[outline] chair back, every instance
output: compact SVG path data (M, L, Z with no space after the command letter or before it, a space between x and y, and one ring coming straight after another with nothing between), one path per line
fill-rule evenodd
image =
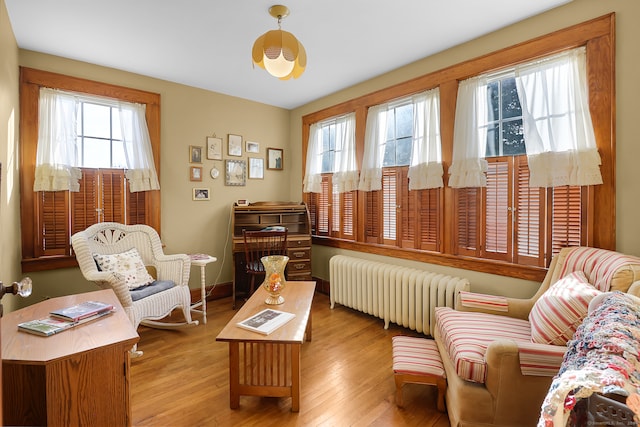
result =
M249 274L263 274L265 270L261 260L262 257L272 255L286 255L287 249L287 240L288 230L286 229L283 231L243 231L245 257L246 263L246 272Z

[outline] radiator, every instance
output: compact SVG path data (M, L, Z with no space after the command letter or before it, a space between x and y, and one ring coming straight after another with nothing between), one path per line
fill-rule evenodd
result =
M330 302L332 310L336 303L374 316L384 320L386 330L390 322L429 335L433 335L435 307L442 306L454 307L456 294L463 290L469 291L469 281L462 278L406 267L341 255L335 255L330 260Z

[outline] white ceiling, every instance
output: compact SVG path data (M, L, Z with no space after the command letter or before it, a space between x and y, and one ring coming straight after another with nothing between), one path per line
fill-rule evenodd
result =
M251 63L251 50L254 40L266 31L277 28L277 21L268 14L269 7L279 2L271 0L5 0L11 24L19 47L141 74L289 109L293 108L552 8L567 3L571 0L375 0L289 0L284 4L290 8L290 16L283 20L282 28L293 33L305 46L309 62L305 73L297 80L279 81Z

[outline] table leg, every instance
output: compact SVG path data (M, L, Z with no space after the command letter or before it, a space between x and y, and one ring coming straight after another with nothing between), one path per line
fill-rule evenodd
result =
M291 344L291 389L292 403L291 412L299 412L300 404L300 377L301 359L300 361L301 353L300 354L301 344Z
M207 323L206 300L206 281L205 277L206 271L206 265L202 265L201 268L201 297L202 305L203 323L205 324Z
M239 342L229 342L229 369L230 375L229 379L230 389L230 409L237 409L239 406L240 397L239 390L240 367L239 364Z

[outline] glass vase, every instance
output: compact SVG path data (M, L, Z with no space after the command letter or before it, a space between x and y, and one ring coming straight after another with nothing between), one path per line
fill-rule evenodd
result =
M261 258L261 261L265 268L265 279L262 285L269 294L269 296L265 301L266 304L273 305L283 304L284 298L281 293L286 284L284 271L289 258L289 257L281 255L269 255Z

